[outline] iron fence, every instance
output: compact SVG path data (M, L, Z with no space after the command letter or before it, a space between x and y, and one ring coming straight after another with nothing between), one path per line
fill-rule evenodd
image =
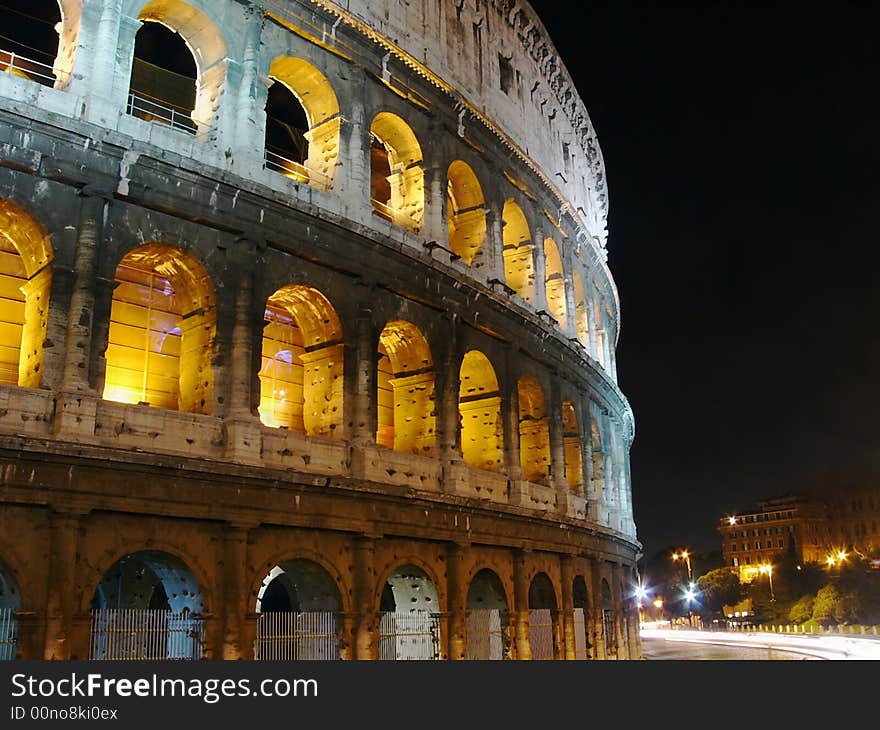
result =
M509 642L508 629L509 623L508 614L498 609L472 610L467 613L467 660L502 660L508 657L509 649Z
M42 85L51 87L56 84L57 73L62 78L66 77L65 73L55 69L53 65L42 63L8 50L0 49L0 71L32 80Z
M380 619L379 642L379 658L383 660L434 660L440 658L440 634L439 615L423 611L411 612L383 612Z
M255 660L340 660L337 616L332 612L266 612L258 617L255 645Z
M175 613L169 610L137 609L94 609L92 615L89 658L103 660L197 660L202 658L204 647L204 619L200 616L187 613Z
M198 132L198 125L192 118L190 113L165 104L160 101L141 92L130 91L128 97L126 108L126 113L146 121L153 121L168 125L175 129L194 135Z
M13 608L2 608L0 611L0 661L8 660L12 660L16 658L18 634L18 621L16 613Z
M554 629L551 609L530 609L529 614L529 640L532 660L551 660L555 659L554 650Z
M588 651L588 638L585 612L583 608L574 608L575 660L585 660L589 658Z
M306 183L325 191L331 190L331 179L319 171L311 169L305 165L292 160L268 148L265 151L265 164L266 168L284 175L300 182Z

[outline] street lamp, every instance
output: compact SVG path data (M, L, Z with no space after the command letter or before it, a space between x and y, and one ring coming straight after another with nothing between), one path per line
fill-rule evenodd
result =
M679 552L673 552L672 557L673 561L677 561L680 559L684 561L686 565L688 574L688 580L692 582L693 579L689 552L686 550L682 550Z
M764 574L765 572L768 576L769 581L770 597L771 603L775 602L775 598L773 589L772 576L772 564L762 564L759 568L760 573Z

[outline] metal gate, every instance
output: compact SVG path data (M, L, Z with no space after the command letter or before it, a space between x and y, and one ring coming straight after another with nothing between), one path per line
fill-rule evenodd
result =
M254 651L256 660L340 660L337 617L333 612L324 612L263 612L258 619Z
M466 656L468 660L504 660L508 654L507 647L508 639L507 634L508 618L507 613L494 608L489 610L473 610L467 613L467 651Z
M175 613L169 610L135 609L94 609L92 613L92 619L89 658L103 660L197 660L202 658L204 642L204 618L187 613Z
M383 660L434 660L440 658L440 636L439 615L423 611L411 612L383 612L380 619L379 636L379 658Z
M530 609L529 614L529 639L532 660L551 660L555 659L553 635L554 631L552 613L550 609Z
M583 608L574 608L575 660L585 660L589 658L588 653L588 647L587 630L585 612Z
M0 611L0 661L5 660L11 660L16 659L18 631L18 620L14 608L2 608Z

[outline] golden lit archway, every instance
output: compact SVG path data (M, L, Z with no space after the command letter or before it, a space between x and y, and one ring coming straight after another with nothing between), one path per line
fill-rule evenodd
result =
M484 196L478 179L470 166L460 160L455 160L449 166L447 176L447 207L449 248L470 266L486 240L486 213Z
M481 351L471 350L465 354L460 370L459 410L461 422L461 444L464 461L471 467L499 472L503 466L503 422L501 412L501 399L496 374L488 358Z
M545 285L547 304L550 312L556 320L559 326L564 329L567 325L567 306L563 264L559 252L558 247L552 238L546 238L544 242L545 268Z
M184 412L209 414L212 410L213 373L211 364L216 322L214 288L206 271L198 261L182 249L164 243L148 243L132 250L122 259L116 271L106 358L107 367L103 397L108 400L126 403L139 403Z
M387 324L380 335L378 351L378 418L377 443L392 450L433 456L436 443L434 405L434 394L435 378L429 345L421 333L411 322L393 321Z
M327 78L314 66L304 59L285 56L280 56L274 60L269 69L269 77L286 88L301 106L305 113L307 129L302 131L306 148L304 154L292 155L283 147L273 151L270 142L273 126L293 137L298 137L301 131L295 129L283 119L267 118L267 166L292 178L328 191L332 186L339 153L339 141L341 120L337 98Z
M196 68L194 98L187 89L188 79L170 69L160 56L159 63L138 64L137 59L137 37L135 63L132 68L131 91L135 93L142 91L142 101L135 106L129 105L129 112L180 128L202 133L216 124L227 70L227 48L220 31L207 14L182 0L151 0L139 11L138 19L146 24L157 23L179 35L191 53ZM172 108L179 114L170 119L158 105ZM185 119L189 111L189 124ZM145 29L138 30L139 37Z
M533 247L529 225L521 208L514 200L508 199L505 203L503 209L503 253L506 282L521 298L532 303L534 299L534 280Z
M39 387L42 375L43 349L48 321L53 251L47 234L35 218L11 201L0 199L0 382L29 387Z
M268 426L286 428L297 433L334 438L342 438L343 366L342 328L335 311L329 301L317 290L301 285L289 285L275 292L267 301L262 342L262 363L260 371L261 393L259 412L261 421Z
M424 178L421 149L417 139L409 126L397 115L387 112L380 112L371 123L371 201L374 209L380 216L410 231L418 232L422 223L425 205Z
M575 271L572 276L573 281L575 308L575 321L578 340L584 348L589 348L589 302L587 298L583 280L579 273Z
M576 410L573 403L565 400L562 405L562 419L565 463L566 481L572 493L581 494L583 490L583 468L581 452L581 440L579 424Z
M549 431L545 401L542 388L536 379L530 376L522 376L518 382L520 458L524 475L529 481L540 482L545 481L549 475L550 465L550 454Z

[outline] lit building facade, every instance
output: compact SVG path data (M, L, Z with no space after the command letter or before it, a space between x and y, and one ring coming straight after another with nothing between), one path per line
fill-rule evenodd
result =
M48 0L31 4L58 34L42 47L10 17L0 58L0 307L0 648L21 658L406 659L639 658L638 618L630 594L639 547L632 511L629 451L635 433L632 412L616 381L615 348L620 326L619 300L607 263L607 195L602 157L588 114L535 12L522 1L443 3L429 14L420 3L308 0Z

